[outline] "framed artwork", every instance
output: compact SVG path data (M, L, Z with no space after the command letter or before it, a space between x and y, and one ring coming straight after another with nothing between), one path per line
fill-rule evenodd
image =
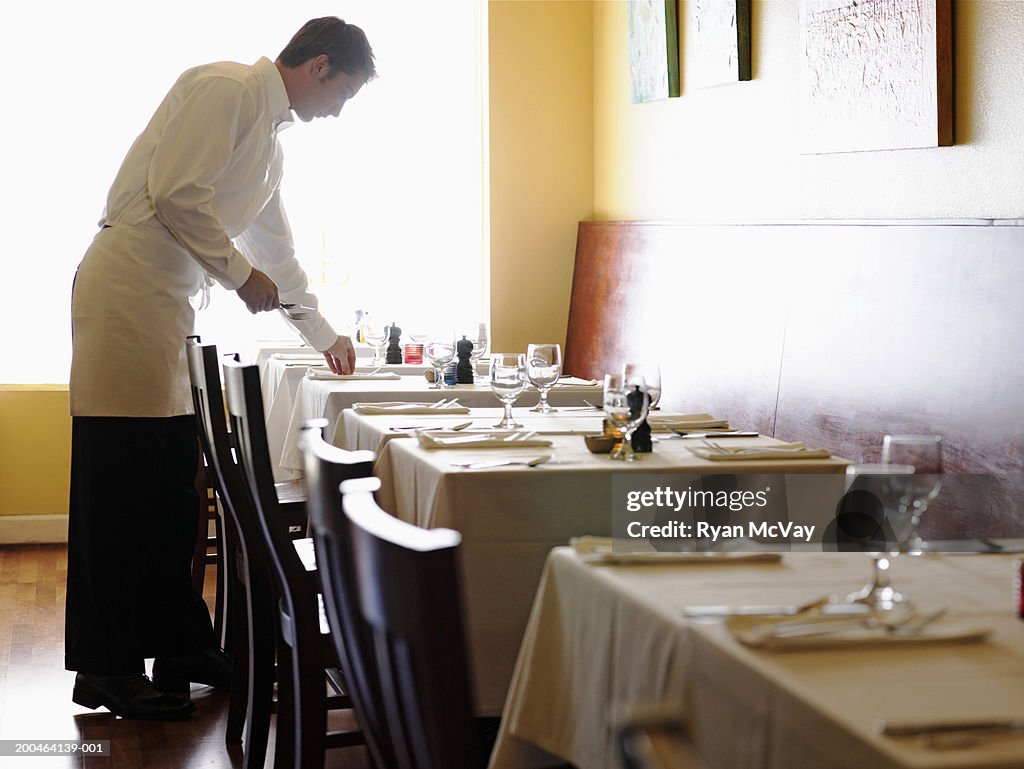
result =
M693 80L698 87L703 87L751 80L750 0L694 0L694 47L692 69Z
M633 104L680 96L677 4L676 0L628 0L629 21L629 41L631 96Z
M820 153L946 146L953 144L952 51L952 0L802 0L800 11L800 34L801 148L804 153Z

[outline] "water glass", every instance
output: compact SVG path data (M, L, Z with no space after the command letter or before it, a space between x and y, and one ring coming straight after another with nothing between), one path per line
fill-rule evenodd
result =
M896 502L899 486L913 474L913 466L892 464L852 464L846 468L846 490L837 512L836 541L855 545L860 549L864 549L872 560L872 579L860 590L847 596L847 602L865 604L877 611L891 610L896 604L905 602L906 598L892 587L889 576L889 570L892 560L905 549L909 533L909 516Z
M650 399L650 409L654 411L658 406L662 393L661 370L658 364L646 362L627 362L623 367L623 374L628 385L634 377L640 376L646 384L647 392Z
M492 391L504 405L504 414L502 420L493 427L505 429L517 428L523 426L515 422L512 413L512 405L523 391L526 383L526 357L522 354L494 353L490 361L490 383Z
M883 440L882 463L908 465L914 468L913 476L905 477L898 490L901 511L909 517L910 531L905 551L911 555L920 555L929 547L918 531L920 519L939 492L942 484L942 437L937 435L886 435Z
M638 458L632 448L631 441L632 434L648 415L649 399L643 377L635 374L628 385L623 374L606 374L604 384L604 412L609 421L623 433L623 439L620 448L610 454L610 458L626 461L633 461Z
M489 343L488 328L485 322L480 322L475 325L475 332L466 334L466 337L473 342L473 348L470 355L474 373L474 381L476 378L476 372L479 361L488 350Z
M527 354L527 376L529 381L540 393L539 403L531 411L545 414L555 412L548 402L548 393L557 382L562 370L560 344L529 344Z
M374 355L371 364L373 366L380 366L384 365L384 361L382 353L385 346L388 340L388 327L367 314L365 314L360 321L360 329L366 342L373 348Z
M434 371L434 382L431 389L444 389L448 386L444 383L444 370L454 360L456 349L454 339L448 335L444 336L431 337L425 345L424 352Z

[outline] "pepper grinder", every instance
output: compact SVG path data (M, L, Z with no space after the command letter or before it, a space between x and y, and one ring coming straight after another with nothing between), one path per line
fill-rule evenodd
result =
M401 328L393 323L388 327L389 343L386 351L385 364L401 364L403 361L403 353L400 344Z

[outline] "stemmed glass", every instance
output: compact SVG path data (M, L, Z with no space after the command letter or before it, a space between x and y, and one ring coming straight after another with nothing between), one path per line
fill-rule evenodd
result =
M898 487L900 511L910 517L910 529L905 552L911 555L921 555L928 546L918 532L920 519L939 492L942 484L942 437L937 435L886 435L883 440L882 465L897 464L913 466L913 475L902 480Z
M631 445L631 435L647 416L649 404L645 381L639 374L634 374L628 384L623 374L606 374L604 384L604 412L611 423L622 431L623 437L620 448L610 454L610 458L633 462L636 458Z
M627 362L622 369L628 385L635 376L640 375L646 384L646 388L650 399L650 410L656 410L662 394L661 374L660 366L654 363L638 362Z
M438 335L429 337L424 349L424 353L429 361L434 371L434 382L429 389L444 389L448 387L444 381L444 370L451 363L455 356L456 348L455 342L451 334L446 335Z
M380 366L384 365L384 360L382 356L382 352L385 345L388 340L388 327L367 314L363 316L360 322L360 326L363 336L366 341L373 349L374 355L370 365L374 366Z
M502 420L493 427L507 429L522 427L515 421L512 414L512 405L522 392L526 383L526 360L524 354L514 354L496 353L491 356L490 365L490 383L492 391L504 405L504 414Z
M889 578L890 563L905 547L909 530L909 518L896 503L897 489L902 482L913 475L913 466L889 464L852 464L846 468L846 490L837 513L837 541L849 541L868 548L867 553L872 559L872 579L860 590L847 596L847 602L865 604L876 610L888 610L907 599L892 588Z
M473 348L470 354L474 375L474 382L476 379L476 372L479 361L487 351L489 342L487 323L481 322L476 325L476 330L475 334L466 334L466 337L473 342Z
M531 384L538 389L540 396L539 403L530 411L547 414L556 411L547 401L548 393L555 384L561 374L561 355L560 344L529 344L527 354L527 375Z

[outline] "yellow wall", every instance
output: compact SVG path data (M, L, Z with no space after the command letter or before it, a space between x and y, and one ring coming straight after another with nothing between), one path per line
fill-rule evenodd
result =
M530 342L564 342L577 222L591 217L593 205L593 7L591 3L554 0L523 2L502 0L489 2L490 130L490 246L492 345L495 351L524 352Z
M815 218L1016 218L1024 214L1024 84L1019 67L1024 57L1024 3L1019 0L960 0L955 3L955 147L801 156L798 144L798 0L752 0L752 81L711 88L694 88L687 73L693 43L692 2L680 2L682 97L632 106L628 88L627 8L624 1L594 3L595 217L601 219L744 220Z
M62 514L68 513L68 484L70 465L70 444L71 420L68 414L68 392L66 386L34 386L0 385L0 516Z

